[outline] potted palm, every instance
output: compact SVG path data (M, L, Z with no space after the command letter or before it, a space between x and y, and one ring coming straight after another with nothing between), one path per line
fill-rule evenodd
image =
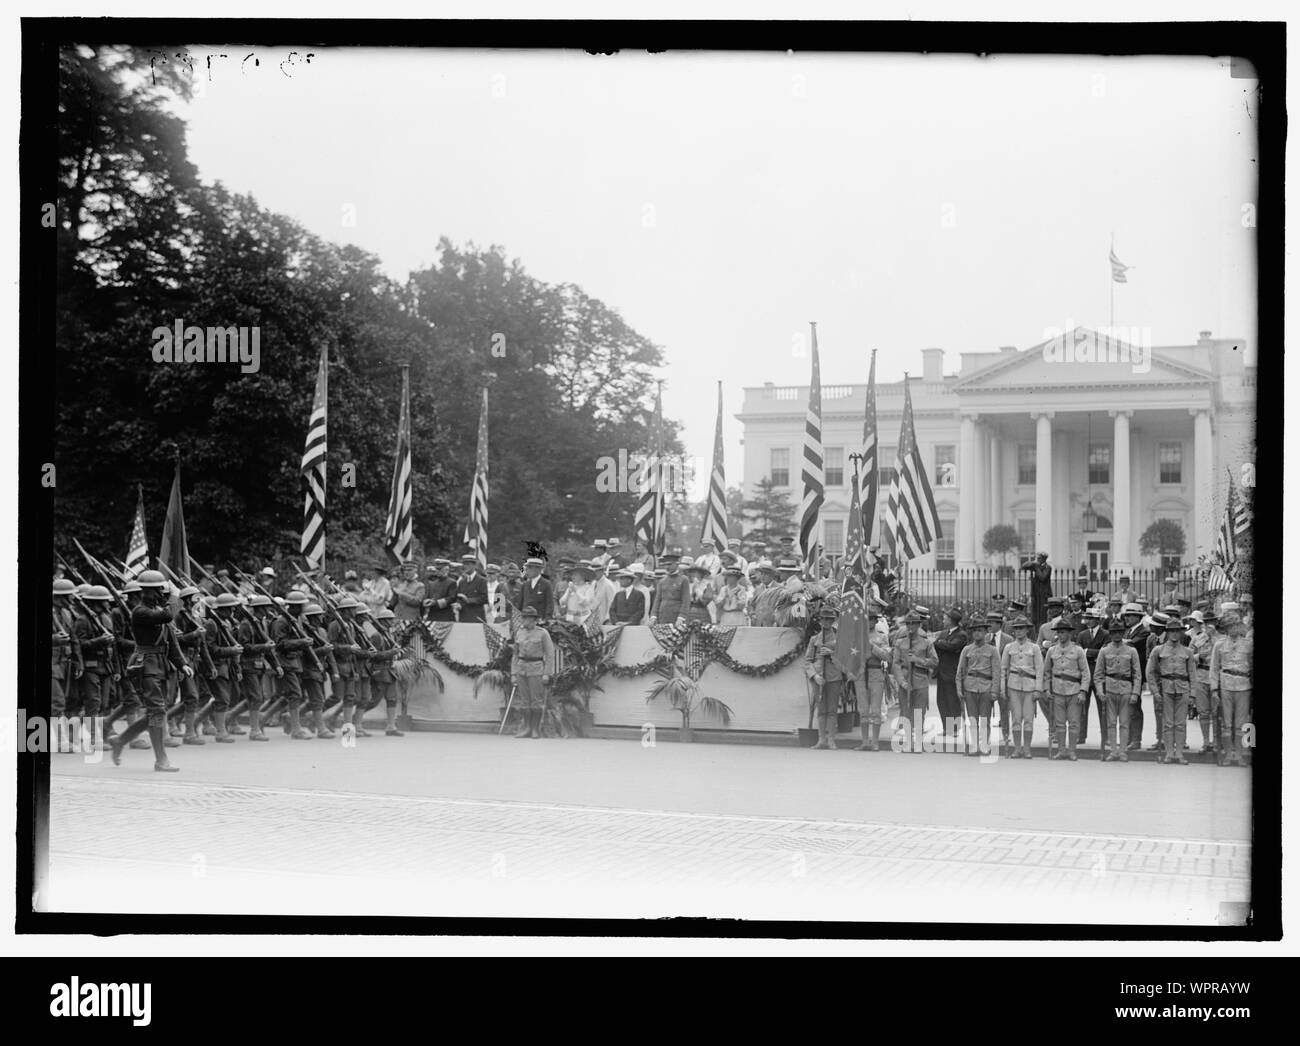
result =
M688 743L693 741L692 716L696 713L716 719L725 727L730 725L733 713L729 706L720 700L704 695L698 682L690 677L685 668L684 658L675 655L665 664L657 667L656 672L662 677L647 692L646 702L650 703L661 697L665 698L673 708L680 712L683 721L678 736L680 741Z

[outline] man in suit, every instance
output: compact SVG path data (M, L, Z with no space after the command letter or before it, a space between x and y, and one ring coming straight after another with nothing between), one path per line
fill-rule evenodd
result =
M628 624L639 625L644 617L645 609L645 601L641 590L633 585L634 575L630 570L622 570L617 575L619 587L613 598L609 615L611 624Z
M549 620L555 617L554 592L551 583L541 575L546 562L540 558L534 557L527 559L524 564L525 576L518 593L518 608L521 613L529 607L535 610L539 619Z
M1080 745L1086 743L1088 731L1088 716L1092 693L1097 687L1096 661L1099 650L1109 641L1108 629L1101 627L1101 616L1098 610L1090 609L1084 611L1082 617L1083 626L1075 640L1085 652L1092 684L1082 695L1078 741ZM1106 755L1108 734L1106 705L1099 693L1096 703L1100 729L1100 748L1103 759Z
M947 610L948 626L934 638L933 644L938 660L936 679L937 684L936 701L942 721L945 740L959 732L962 715L962 704L956 681L956 674L962 649L967 645L968 637L962 626L963 615L959 607L955 606ZM963 749L958 742L952 750L960 755Z
M435 572L433 578L425 582L426 598L425 605L428 610L428 616L431 621L452 622L456 621L454 609L457 591L457 580L450 575L450 561L444 558L435 558L432 563Z
M461 576L458 582L454 599L459 608L459 622L484 622L488 601L488 590L486 578L478 569L478 558L472 553L467 553L461 556Z

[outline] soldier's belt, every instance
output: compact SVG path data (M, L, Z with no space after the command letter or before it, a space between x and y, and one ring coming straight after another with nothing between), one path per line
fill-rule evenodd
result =
M1250 672L1223 667L1219 670L1224 674L1246 678L1250 678L1251 674Z
M1161 681L1189 681L1189 676L1180 674L1162 673L1160 677Z
M1121 674L1109 672L1105 673L1106 678L1112 679L1123 680L1129 682L1133 682L1133 675L1131 671L1126 674Z
M1055 681L1056 679L1074 682L1081 682L1082 677L1078 675L1072 675L1061 672L1053 672L1052 677Z
M994 677L991 674L969 669L968 669L965 676L976 678L990 680Z
M160 655L167 653L167 648L162 646L150 646L138 644L135 648L136 653L143 655Z
M1037 679L1036 673L1026 669L1016 667L1009 670L1011 674Z
M546 659L542 657L527 657L519 656L518 659L523 662L528 662L533 663L542 662Z

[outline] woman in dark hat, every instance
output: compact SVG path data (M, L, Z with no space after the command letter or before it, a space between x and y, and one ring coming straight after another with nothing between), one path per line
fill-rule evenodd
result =
M688 621L699 621L707 624L713 621L710 608L713 596L713 589L710 580L711 575L707 564L698 561L693 562L685 569L690 583L690 599L685 616Z

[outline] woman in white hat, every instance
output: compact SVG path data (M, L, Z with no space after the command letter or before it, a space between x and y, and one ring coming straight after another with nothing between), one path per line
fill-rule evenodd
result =
M750 621L746 610L749 599L749 590L744 583L744 573L738 564L726 567L724 573L725 581L721 589L717 591L712 603L712 609L719 625L730 627L747 626Z

